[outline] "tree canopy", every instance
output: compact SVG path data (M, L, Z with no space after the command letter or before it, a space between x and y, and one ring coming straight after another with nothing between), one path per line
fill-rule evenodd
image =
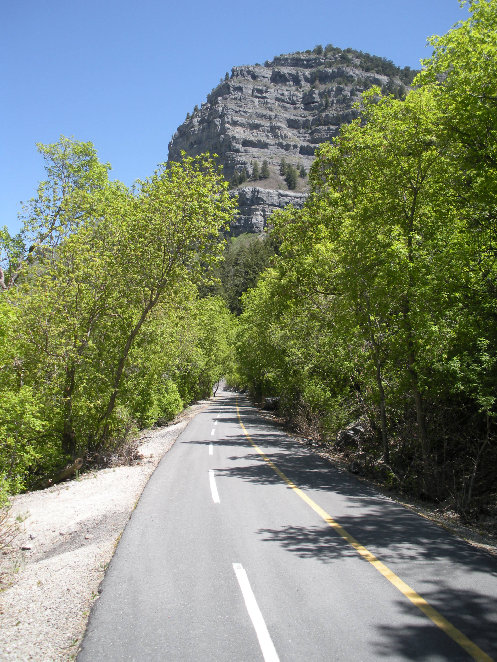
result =
M333 441L344 426L360 421L369 445L362 465L374 468L384 480L442 500L452 494L456 507L465 512L480 494L495 489L495 473L485 469L496 460L496 384L497 329L494 304L497 287L496 259L497 177L496 164L497 0L476 0L469 4L470 17L441 37L432 37L434 51L403 101L374 87L363 94L359 118L342 128L333 143L321 145L310 173L311 194L303 209L278 213L271 218L280 253L255 287L242 297L243 307L238 334L239 360L237 381L258 396L279 396L282 411L310 434Z
M208 154L159 167L153 176L130 189L107 179L108 166L99 162L92 144L61 138L56 144L38 146L46 161L47 179L41 183L36 196L24 207L24 224L20 234L13 238L2 231L3 292L1 296L0 369L3 388L0 403L0 434L6 442L0 451L1 493L34 484L37 478L70 459L108 453L125 439L133 428L173 417L186 403L209 394L213 384L223 374L228 356L231 319L221 298L199 298L198 287L211 279L224 247L222 231L228 226L235 208L222 175Z

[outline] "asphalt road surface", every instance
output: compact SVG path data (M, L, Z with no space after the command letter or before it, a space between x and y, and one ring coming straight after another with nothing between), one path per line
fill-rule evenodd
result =
M101 595L94 607L78 662L137 661L269 661L472 660L490 660L497 656L497 560L459 540L308 451L259 414L243 396L223 391L189 424L151 478L127 526L103 582Z

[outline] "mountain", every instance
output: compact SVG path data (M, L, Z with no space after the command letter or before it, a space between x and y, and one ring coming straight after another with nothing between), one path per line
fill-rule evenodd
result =
M354 106L362 92L375 85L384 91L402 98L417 72L407 67L401 69L386 59L350 49L343 50L329 45L324 48L318 46L314 50L283 55L261 64L234 67L209 94L205 103L195 109L178 128L169 145L169 160L180 160L182 150L190 156L208 152L217 154L225 175L239 195L240 214L232 233L263 231L271 212L288 204L301 207L308 191L308 172L313 160L316 147L336 136L341 125L350 121L358 115Z

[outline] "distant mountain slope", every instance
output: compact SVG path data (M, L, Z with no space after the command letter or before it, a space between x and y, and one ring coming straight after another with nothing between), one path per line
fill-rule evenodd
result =
M270 213L290 200L299 207L303 202L308 188L306 175L313 160L316 147L337 135L341 124L352 121L357 112L353 107L362 92L376 84L386 91L402 97L416 73L408 67L401 69L388 60L350 49L342 50L329 45L324 49L317 47L312 51L281 55L266 63L236 67L214 88L200 108L196 107L177 130L169 145L169 160L178 160L182 150L191 155L207 152L218 154L226 177L234 186L245 188L240 197L241 215L234 232L262 230ZM294 195L287 195L290 187Z

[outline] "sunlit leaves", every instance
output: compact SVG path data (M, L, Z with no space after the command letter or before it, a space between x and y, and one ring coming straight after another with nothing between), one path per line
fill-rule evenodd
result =
M191 400L208 395L214 382L221 377L229 359L230 317L222 301L198 298L197 285L210 279L210 270L220 259L224 242L222 232L231 219L235 206L227 191L227 185L210 157L184 158L182 162L160 167L149 180L137 183L132 190L107 178L108 165L100 164L92 145L62 138L55 145L38 146L46 161L47 178L27 207L21 239L12 239L3 231L1 239L9 269L17 274L15 282L8 281L1 301L0 348L0 376L8 392L0 402L0 421L9 421L20 430L4 448L0 466L11 489L20 489L28 472L43 472L57 462L114 447L137 425L149 425L158 420L168 420ZM25 416L19 419L16 407L21 401Z

